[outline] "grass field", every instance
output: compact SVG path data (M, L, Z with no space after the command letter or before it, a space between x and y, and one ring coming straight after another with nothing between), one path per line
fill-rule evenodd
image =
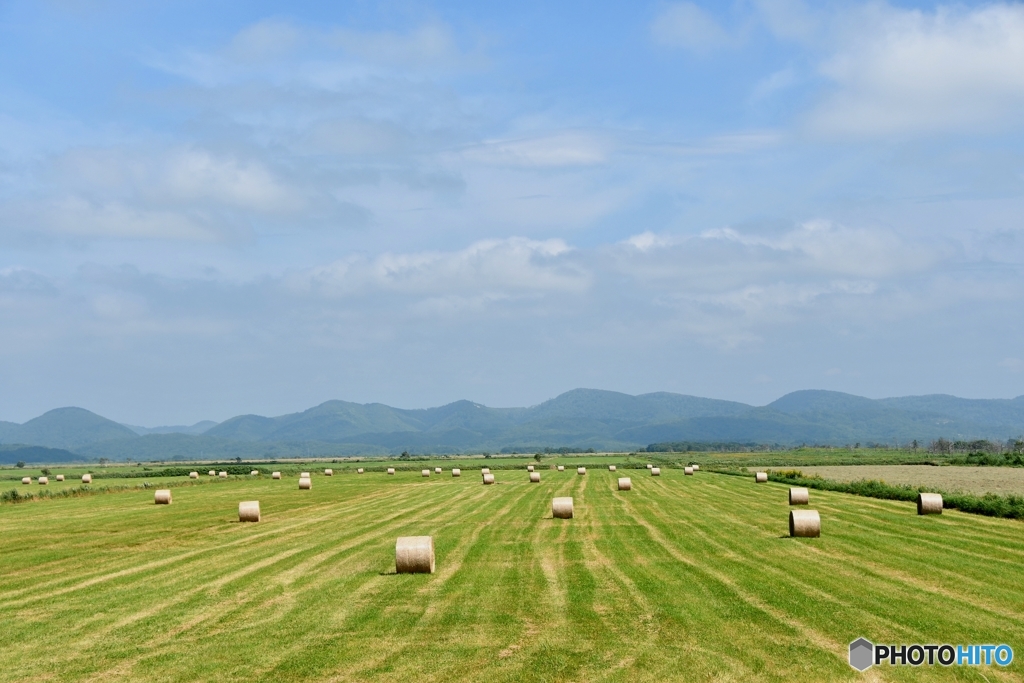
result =
M1024 524L957 513L918 518L910 504L812 490L811 506L823 515L821 539L788 539L786 487L733 476L665 470L660 479L632 470L633 491L617 492L614 473L593 469L586 476L542 470L543 482L529 485L525 471L499 471L497 486L483 487L475 463L463 461L463 477L374 474L315 477L313 491L299 491L294 477L281 481L243 477L174 489L173 506L154 506L152 490L0 505L0 680L193 681L403 680L554 681L635 680L647 681L1024 680L1024 667L879 667L860 675L846 664L847 644L861 635L877 643L1007 643L1024 656ZM434 575L394 575L394 541L399 535L434 535L438 567ZM574 496L576 518L552 520L549 501L556 495ZM237 523L237 503L260 499L264 520L258 524Z
M866 479L881 480L889 484L932 487L950 491L960 491L982 495L987 493L1024 495L1024 468L1014 467L985 467L955 466L937 467L925 465L869 465L865 466L812 466L799 468L806 476L817 475L827 479L846 482Z

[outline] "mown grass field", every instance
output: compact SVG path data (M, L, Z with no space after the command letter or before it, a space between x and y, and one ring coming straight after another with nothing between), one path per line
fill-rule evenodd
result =
M528 484L526 471L498 471L498 485L482 487L475 463L462 462L463 477L376 474L315 476L313 491L299 491L294 476L282 481L243 477L174 489L172 506L155 506L151 490L0 505L0 680L191 681L533 681L638 681L1024 680L1024 524L948 511L941 516L917 517L912 505L812 490L811 506L823 515L821 539L788 539L786 487L739 477L665 470L662 477L593 469L585 476L542 469L542 483ZM862 635L875 642L1008 643L1018 655L1011 668L880 667L859 675L846 664L847 644ZM434 575L394 575L394 542L399 535L434 536L438 568ZM556 494L575 497L576 518L552 520L549 503ZM264 520L258 524L237 523L237 503L260 499ZM615 477L632 476L633 491L615 491Z
M827 479L846 482L868 479L884 481L888 484L932 487L950 491L961 491L978 495L989 493L1008 495L1024 495L1024 467L990 467L954 466L939 467L924 465L866 465L862 466L812 466L799 468L806 476L817 475Z

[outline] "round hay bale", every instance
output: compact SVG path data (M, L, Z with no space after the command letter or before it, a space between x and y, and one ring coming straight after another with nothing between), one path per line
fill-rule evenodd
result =
M481 473L484 474L488 474L490 473L490 469L485 467L481 469Z
M394 475L395 473L395 469L393 468L388 468L387 470L387 474L390 475Z
M56 480L57 482L61 482L65 481L65 476L61 474L60 475L56 475Z
M768 481L768 476L766 472L758 472L755 476L755 483L764 483Z
M324 472L324 476L333 476L333 470L331 469L325 469Z
M935 493L919 493L917 500L917 507L918 515L937 514L941 514L943 507L943 500L941 494Z
M652 476L660 476L661 472L659 467L655 467L650 470Z
M193 471L189 473L190 480L191 479L197 479L199 478L199 474L197 471Z
M540 483L541 480L540 473L536 472L529 472L529 481L532 483Z
M256 523L261 521L261 514L259 501L245 501L239 503L238 512L239 522L252 522Z
M252 470L250 473L251 476L257 476L261 473L257 470Z
M820 537L820 518L819 513L815 510L791 510L789 517L789 528L791 537Z
M428 469L423 469L421 472L422 477L429 477L430 475L430 470Z
M609 471L614 472L617 470L616 466L614 465L609 465L608 468Z
M693 466L692 464L692 468L695 472L700 470L700 466L698 464L694 464Z
M218 473L218 477L221 478L226 478L228 477L228 473L225 471L221 471Z
M357 471L358 474L360 474L364 473L364 468L358 468Z
M535 469L534 465L528 465L527 468L528 472L534 472L535 470Z
M28 485L32 483L31 477L23 477L22 480L22 484L24 485Z
M694 472L693 468L688 466L684 468L684 475L688 475L692 476Z
M487 473L482 475L483 483L485 485L491 485L495 483L495 477L492 473Z
M216 476L217 474L218 473L214 470L209 470L208 475L209 476Z
M91 484L92 482L92 478L91 474L84 474L81 479L83 484Z
M584 467L578 467L577 470L577 474L580 475L585 475L586 473L586 468Z
M40 477L39 477L37 481L39 485L48 485L49 481L48 482L48 477L44 476Z
M399 537L396 542L395 551L396 573L433 573L435 568L435 557L433 541L431 536L416 536L414 537Z
M305 477L299 479L299 490L311 490L312 486L311 478Z
M461 469L457 468L453 468L451 474L452 472L452 477L460 477L461 475Z
M272 479L277 480L283 479L282 478L281 472L277 471L273 472L272 473Z
M789 489L789 505L804 505L809 504L809 491L807 488L799 487L793 487Z
M573 518L573 497L555 497L552 502L552 512L553 518L568 519Z
M441 474L442 472L442 468L440 467L436 467L433 471L437 474Z
M168 505L172 503L172 498L171 491L166 489L161 490L156 490L154 500L156 505Z
M652 469L653 467L653 465L651 464L647 464L646 467L648 469Z
M564 469L565 469L563 465L558 465L557 467L557 471L564 471Z
M309 472L304 472L300 473L300 478L311 478L311 476Z
M627 477L618 478L618 490L623 491L627 491L631 490L631 479Z

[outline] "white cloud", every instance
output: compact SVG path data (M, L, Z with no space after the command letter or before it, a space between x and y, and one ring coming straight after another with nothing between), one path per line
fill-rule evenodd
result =
M754 88L751 94L751 100L755 101L764 99L778 92L793 86L798 82L796 71L792 67L787 67L771 74L757 83Z
M672 47L680 47L702 55L733 44L734 40L719 24L711 14L692 2L685 1L668 4L652 22L651 29L652 37L657 43Z
M464 156L470 160L489 164L534 167L585 166L603 163L607 158L610 147L610 141L591 134L573 131L567 131L551 135L520 139L487 141L481 144L465 149Z
M1019 113L1024 105L1024 5L999 3L972 9L942 6L931 12L895 9L885 5L870 5L850 17L847 30L838 37L839 49L819 67L822 74L836 85L836 89L810 116L812 129L829 134L909 134L956 130L984 131L988 126L1019 125Z
M377 291L397 293L424 298L478 296L485 292L490 299L508 296L540 294L549 291L581 292L589 286L590 276L587 271L565 258L572 250L564 241L556 239L540 241L514 237L509 239L479 241L460 251L448 252L436 251L400 254L386 253L373 258L354 257L291 275L286 282L293 291L310 291L332 296L344 296Z

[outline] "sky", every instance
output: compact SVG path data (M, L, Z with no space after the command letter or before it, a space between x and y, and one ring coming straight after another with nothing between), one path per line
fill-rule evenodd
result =
M939 393L1003 399L1024 393L1024 4L738 0L731 2L293 2L0 0L0 419L22 422L53 408L75 404L121 422L150 426L294 412L333 398L416 409L467 399L493 406L531 406L577 386L635 393L670 391L763 405L792 390L827 389L874 397Z

